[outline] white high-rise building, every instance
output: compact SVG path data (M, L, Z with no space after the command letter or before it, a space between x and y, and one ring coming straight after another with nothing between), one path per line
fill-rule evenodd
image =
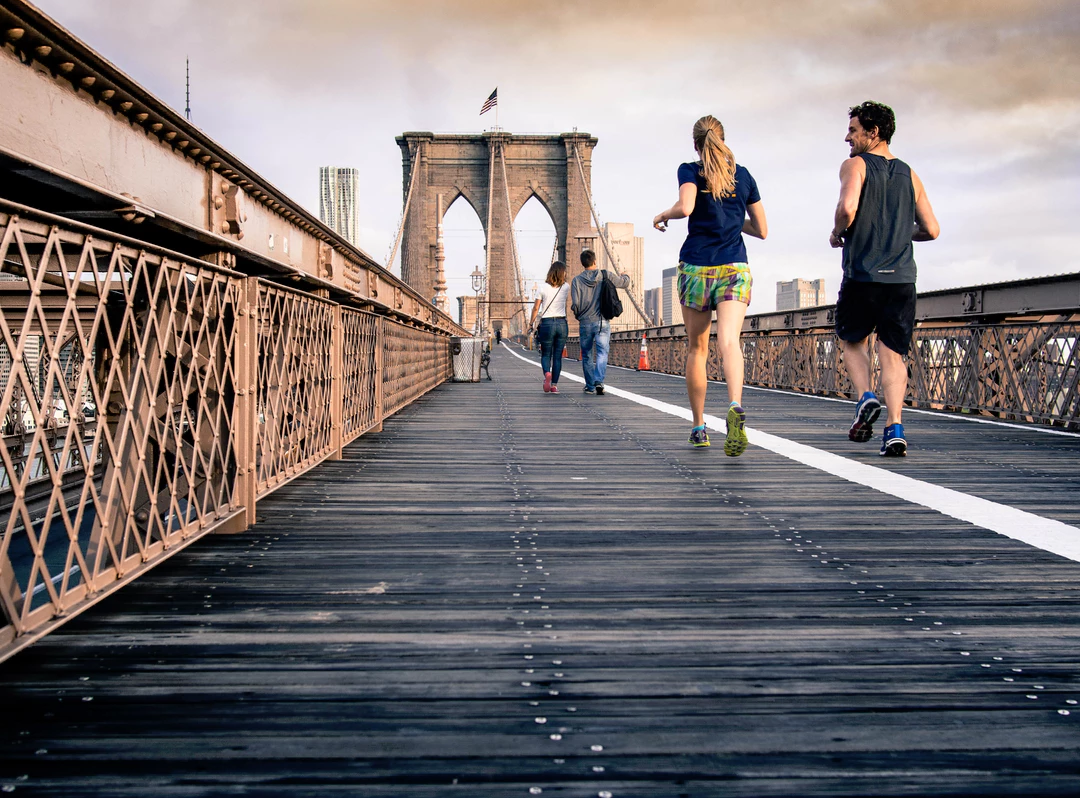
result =
M619 289L623 303L623 313L612 321L611 327L612 331L641 329L649 326L625 294L629 291L640 306L644 307L644 253L644 238L634 236L634 225L630 223L619 223L607 222L600 234L607 240L607 247L601 242L597 241L597 255L600 268L621 272L630 276L631 282L629 289ZM619 263L617 269L607 254L608 246Z
M810 281L798 278L791 281L777 281L776 286L776 311L815 307L828 304L825 289L825 281L821 279Z
M320 197L319 216L321 220L353 245L358 246L357 190L358 184L358 170L353 168L325 166L320 168Z
M678 325L683 324L682 307L679 301L678 288L678 267L672 267L662 271L662 298L664 325Z

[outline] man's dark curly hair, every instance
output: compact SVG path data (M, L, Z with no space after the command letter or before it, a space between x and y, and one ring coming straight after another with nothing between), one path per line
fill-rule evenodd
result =
M870 131L876 126L878 130L878 136L887 144L891 143L891 139L895 131L895 116L893 111L890 107L870 100L849 109L849 118L857 117L863 129Z

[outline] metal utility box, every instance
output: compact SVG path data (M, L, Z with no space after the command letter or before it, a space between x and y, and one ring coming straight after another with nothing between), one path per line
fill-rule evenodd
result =
M453 364L453 382L479 382L481 373L481 362L485 341L480 338L467 338L453 337L452 342Z

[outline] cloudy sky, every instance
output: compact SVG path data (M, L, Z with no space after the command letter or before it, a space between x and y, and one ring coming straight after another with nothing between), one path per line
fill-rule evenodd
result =
M650 229L651 218L677 199L676 166L695 157L689 135L694 120L708 112L723 120L735 156L757 179L769 221L770 238L748 245L757 288L751 312L773 310L776 280L825 278L831 298L838 287L839 257L828 245L849 106L869 98L892 105L899 119L892 150L920 174L942 226L940 240L916 245L920 291L1074 271L1080 266L1080 8L1073 0L502 0L37 0L37 4L153 93L183 111L185 55L191 58L193 122L278 188L316 213L319 165L353 166L360 171L361 247L384 263L401 213L401 160L394 137L404 131L478 132L494 124L493 114L478 116L480 104L498 86L500 126L511 132L586 131L600 138L593 160L593 193L602 221L632 222L645 241L646 287L659 285L661 269L675 265L686 222L676 222L665 235ZM466 276L482 257L479 219L460 201L447 214L450 294L470 293ZM554 227L535 200L525 207L517 222L529 282L542 276L550 259Z

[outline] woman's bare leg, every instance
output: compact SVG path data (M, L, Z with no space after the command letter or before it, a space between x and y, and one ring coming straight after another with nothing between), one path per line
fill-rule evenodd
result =
M744 379L744 362L740 340L741 331L748 306L741 301L729 300L720 303L717 309L718 322L717 345L718 353L721 358L724 376L727 388L729 402L734 402L741 405L742 392Z
M686 382L690 406L693 416L694 427L702 426L707 388L707 364L712 322L712 313L695 310L684 306L682 312L688 339L688 346L685 369Z

